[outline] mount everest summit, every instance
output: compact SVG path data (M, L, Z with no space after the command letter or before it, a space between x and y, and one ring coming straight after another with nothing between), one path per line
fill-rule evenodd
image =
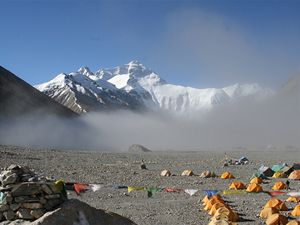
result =
M77 72L73 72L69 74L61 73L48 82L37 85L34 87L69 108L78 113L85 113L91 111L118 109L145 110L152 110L156 111L160 110L175 113L206 112L213 108L214 106L227 104L249 98L259 100L274 94L272 90L268 88L262 87L257 84L246 84L242 85L238 84L222 88L214 88L200 89L170 84L162 78L155 72L137 61L132 61L127 64L110 69L101 69L94 73L87 67L81 67Z

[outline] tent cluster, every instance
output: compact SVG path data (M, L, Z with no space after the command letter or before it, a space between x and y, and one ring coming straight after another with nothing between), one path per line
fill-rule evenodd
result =
M203 198L202 202L203 204L204 210L208 212L208 213L211 217L209 225L215 225L219 224L230 225L235 225L238 220L239 220L239 216L236 212L231 209L227 202L225 202L223 198L218 194L216 194L211 196L207 195Z
M234 181L230 184L229 189L234 190L242 190L246 189L246 192L262 192L263 190L261 186L259 184L260 180L258 178L254 178L249 182L251 183L247 186L247 188L245 184L239 181ZM253 179L254 179L256 180L254 181Z
M202 178L210 178L219 177L212 171L206 170L208 171L203 171L199 176ZM185 169L181 174L181 176L195 176L196 174L190 169ZM168 177L173 175L174 176L176 175L172 174L170 170L164 169L166 170L161 171L160 176ZM224 172L220 177L224 179L230 179L235 177L230 173L228 172Z
M231 157L229 157L225 152L225 156L223 160L222 159L223 163L223 166L236 165L244 165L249 164L249 162L248 158L247 158L244 156L240 157L239 159Z
M299 221L295 220L288 221L288 217L284 216L286 215L281 214L281 211L288 211L288 209L285 203L279 199L275 198L271 198L265 205L261 211L260 214L260 218L267 220L265 221L267 225L274 225L278 224L287 225L299 224ZM290 214L295 217L299 217L300 215L300 204L298 204L292 211ZM290 199L289 197L287 200Z
M257 177L261 177L259 178L266 179L267 177L280 178L286 178L294 180L300 180L300 164L298 163L294 163L293 166L289 166L285 163L281 164L277 164L272 166L271 168L263 165L259 168L257 173L253 174L252 178Z

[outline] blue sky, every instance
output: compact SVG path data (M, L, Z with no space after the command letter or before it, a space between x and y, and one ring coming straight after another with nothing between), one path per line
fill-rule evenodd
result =
M202 88L207 87L220 87L236 83L245 83L254 82L275 88L279 87L290 77L300 73L300 1L282 0L273 1L269 0L263 1L256 0L222 1L211 0L203 1L183 1L169 0L163 1L155 0L151 1L133 0L129 1L121 0L104 1L74 0L0 0L1 11L0 18L1 33L0 38L0 59L1 65L18 75L23 79L31 84L36 84L47 81L62 72L68 73L76 70L82 66L87 66L93 71L125 64L132 60L138 60L155 71L170 83L186 85Z

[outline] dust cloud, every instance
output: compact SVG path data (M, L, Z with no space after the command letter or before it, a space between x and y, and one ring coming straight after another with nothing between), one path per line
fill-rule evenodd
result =
M245 148L250 149L264 149L268 146L273 146L279 148L288 147L299 148L300 144L299 89L293 87L280 92L269 98L259 102L249 99L227 105L220 105L206 114L195 113L188 116L184 114L172 114L165 112L147 112L139 113L127 111L118 111L102 113L89 113L74 119L65 119L44 115L28 115L10 122L2 119L0 131L0 143L8 144L48 148L58 148L78 150L85 149L104 151L126 151L131 144L141 144L153 150L175 150L184 151L188 150L229 149Z

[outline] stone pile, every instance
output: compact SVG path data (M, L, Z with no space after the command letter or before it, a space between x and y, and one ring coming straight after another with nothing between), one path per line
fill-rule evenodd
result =
M62 194L61 186L57 187L54 182L42 177L40 177L29 169L29 168L17 165L11 165L6 170L1 172L0 177L0 221L7 220L11 221L16 219L29 220L31 221L39 218L47 212L52 210L62 204L66 200L66 196Z

